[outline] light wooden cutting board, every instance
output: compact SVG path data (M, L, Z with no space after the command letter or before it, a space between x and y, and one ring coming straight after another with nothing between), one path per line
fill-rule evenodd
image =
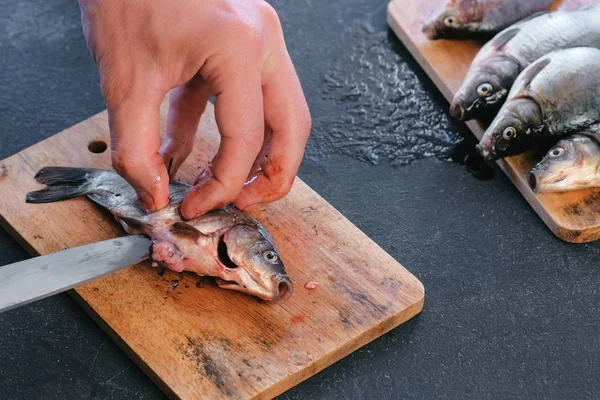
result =
M421 31L423 22L446 0L391 0L388 9L388 24L432 80L444 96L450 102L461 85L473 59L484 43L480 41L452 40L429 41ZM532 152L519 156L511 157L497 162L499 165L546 224L559 238L568 242L579 243L594 241L600 239L600 189L595 189L561 193L535 194L530 188L527 181L527 174L540 159L542 155ZM554 7L564 9L574 9L584 5L597 4L599 0L563 0L556 3ZM482 123L471 121L466 124L478 139L482 137L486 126Z
M293 298L283 305L270 305L243 294L220 289L208 278L202 279L190 274L179 275L168 271L161 276L145 262L78 287L71 293L83 307L144 371L172 398L192 399L209 398L271 398L285 391L419 313L423 308L424 289L419 281L309 187L298 179L287 198L251 212L271 233L296 289ZM110 168L110 151L92 153L104 150L109 138L106 112L94 117L0 162L0 224L33 255L46 253L124 235L112 217L84 198L43 205L25 204L25 194L40 187L32 178L41 167L52 165ZM184 166L177 179L190 183L216 151L219 137L210 104L202 119L196 150ZM310 281L318 281L318 289L308 291L304 285ZM161 129L164 133L166 109L163 104Z

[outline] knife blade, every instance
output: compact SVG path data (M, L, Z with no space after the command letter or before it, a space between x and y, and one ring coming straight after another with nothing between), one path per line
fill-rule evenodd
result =
M53 295L70 289L110 273L136 264L149 258L149 249L151 242L149 238L141 235L132 235L85 245L33 258L12 264L0 267L0 313Z

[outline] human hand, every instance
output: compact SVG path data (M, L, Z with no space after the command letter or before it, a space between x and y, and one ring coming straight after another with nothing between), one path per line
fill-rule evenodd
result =
M168 0L139 1L133 0L79 0L85 39L99 70L102 89L108 109L113 167L135 188L141 202L148 211L159 210L168 204L168 177L166 165L172 160L171 178L191 152L199 121L211 94L216 95L215 114L221 137L219 149L211 165L199 177L181 207L182 217L189 219L213 209L234 202L241 210L253 204L273 202L289 193L302 158L311 127L310 114L297 76L286 48L280 22L274 10L264 0L181 0L175 3ZM169 91L171 91L166 137L161 146L159 135L159 106Z

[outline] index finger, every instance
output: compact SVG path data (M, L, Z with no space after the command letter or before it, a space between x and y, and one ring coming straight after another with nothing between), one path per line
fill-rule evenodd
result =
M209 170L203 173L203 178L190 191L182 203L181 213L184 218L190 219L216 208L221 207L234 201L241 191L244 183L261 148L264 134L264 118L261 85L260 67L250 68L246 65L239 64L238 68L230 69L225 76L214 79L208 79L216 93L215 110L215 117L221 136L221 140L218 151ZM214 85L219 82L223 86Z
M261 169L248 180L235 204L238 208L243 209L251 205L268 203L282 198L290 191L304 154L304 150L311 130L311 122L310 113L297 75L287 52L283 51L271 74L267 75L264 79L263 91L265 114L265 120L271 133L259 162Z

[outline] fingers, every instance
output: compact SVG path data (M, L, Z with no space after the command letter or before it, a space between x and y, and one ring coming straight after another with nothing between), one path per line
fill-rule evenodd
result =
M131 81L121 80L124 84L119 85L118 81L107 79L111 75L103 77L103 90L107 101L111 139L112 161L114 169L133 186L143 207L149 212L161 209L169 204L169 181L163 160L158 151L160 146L159 131L159 107L166 93L158 90L151 89L148 85L131 83Z
M211 91L210 85L204 81L200 75L196 75L193 79L179 87L172 90L170 94L170 104L166 130L166 136L159 151L163 158L165 165L171 165L169 172L170 177L174 178L179 168L187 158L192 150L195 137L200 119L206 107Z
M301 86L288 54L284 51L271 70L275 72L264 76L263 87L265 121L268 128L267 142L258 161L262 169L257 172L249 179L235 203L238 208L243 209L255 204L263 204L277 200L285 196L291 189L297 172L303 157L305 146L311 130L311 120L309 110L305 100Z
M203 173L205 177L199 180L198 184L193 187L182 203L181 212L184 219L191 219L212 209L220 207L233 202L239 195L262 145L264 132L264 119L260 71L258 62L250 60L245 64L239 64L238 68L230 68L217 78L207 79L211 84L216 96L215 107L215 117L221 136L221 140L218 152L212 162L212 167Z

